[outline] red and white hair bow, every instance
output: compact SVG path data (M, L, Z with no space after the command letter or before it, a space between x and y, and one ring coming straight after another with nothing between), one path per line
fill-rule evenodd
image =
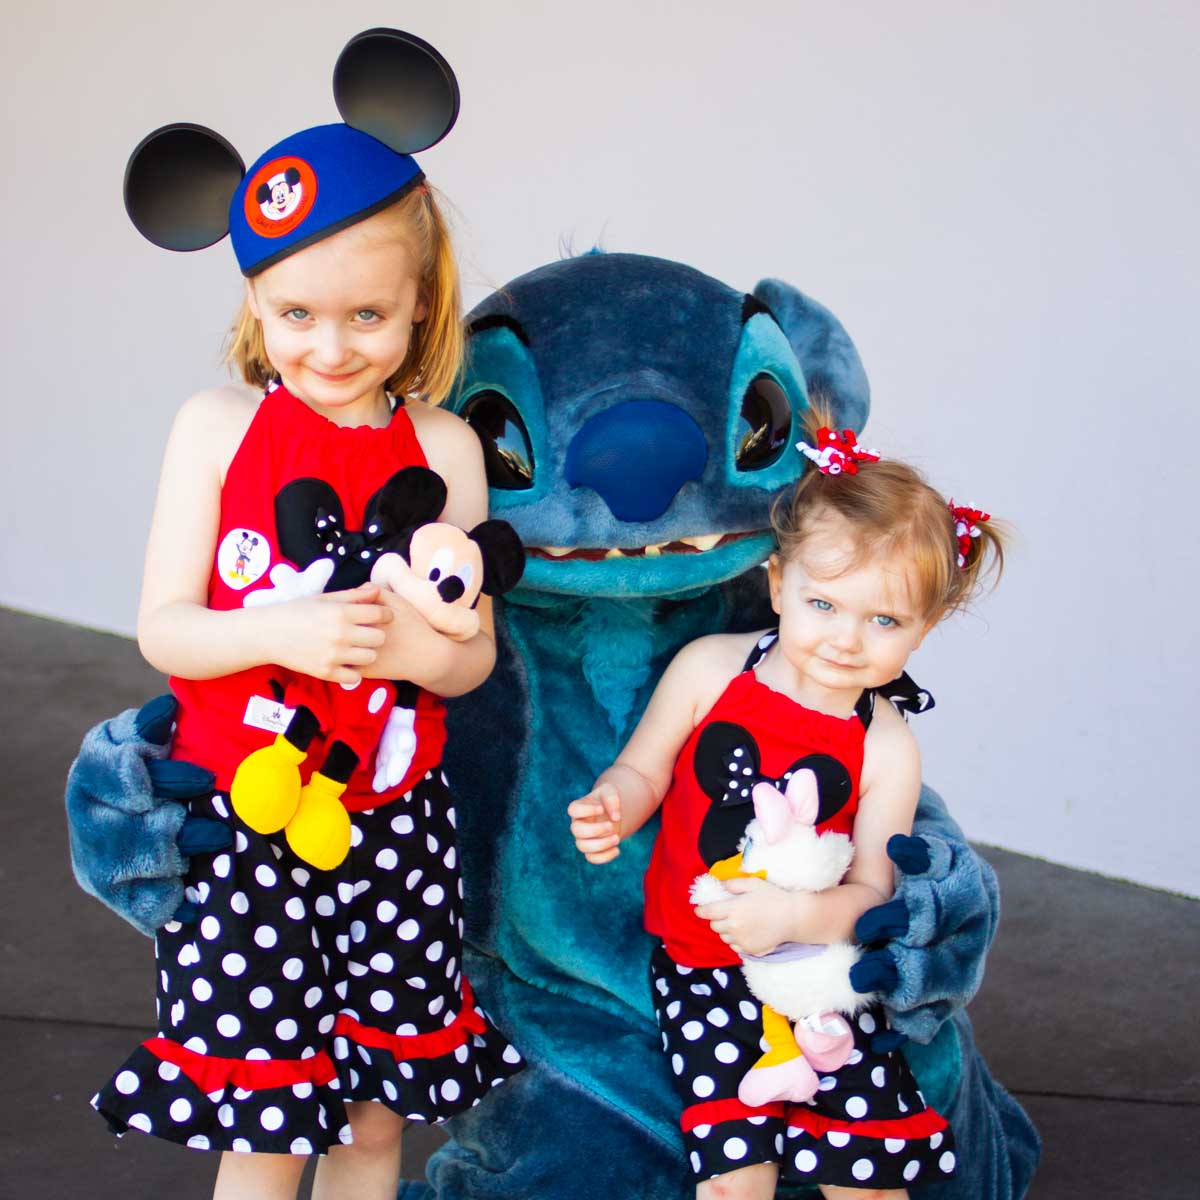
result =
M853 430L845 429L839 433L826 426L817 430L817 447L812 447L802 440L796 444L798 450L818 467L822 474L832 475L857 473L859 462L878 462L881 456L878 451L868 449L860 445Z
M979 524L990 519L990 514L977 509L955 505L952 498L948 506L955 523L955 533L958 545L957 564L960 569L965 568L971 545L971 540L980 536Z

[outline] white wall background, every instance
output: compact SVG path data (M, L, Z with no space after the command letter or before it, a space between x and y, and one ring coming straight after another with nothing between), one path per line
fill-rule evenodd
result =
M47 0L37 5L8 4L1 70L4 367L0 603L101 628L132 631L142 552L162 445L175 407L188 392L219 379L218 348L240 286L229 248L172 256L140 240L125 218L119 194L126 155L146 131L171 119L208 123L231 139L248 162L287 131L337 118L328 84L334 57L351 33L378 23L409 28L439 45L458 71L465 100L455 133L422 161L459 208L458 237L473 302L498 283L558 255L560 241L676 257L744 289L768 273L791 281L834 308L857 341L875 387L869 442L923 463L948 492L1010 518L1022 536L999 592L928 641L915 671L942 701L920 724L927 771L973 837L1074 865L1200 895L1193 721L1200 577L1192 504L1198 429L1197 75L1200 11L1191 0L1015 0L1007 4L845 2L506 2L245 4L243 0L125 0L115 5Z

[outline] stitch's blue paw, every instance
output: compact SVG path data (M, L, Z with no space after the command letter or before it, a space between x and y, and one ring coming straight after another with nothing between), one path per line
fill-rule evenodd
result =
M859 918L855 928L855 936L860 943L867 944L903 937L909 930L909 916L907 907L902 899L894 898L885 904L877 906L867 911Z
M891 837L887 844L887 853L898 868L903 872L910 875L922 874L929 870L931 861L928 843L922 837L897 834Z
M899 974L894 957L885 949L866 952L850 969L850 978L852 986L860 993L888 993L895 989L899 983Z
M213 774L189 763L170 762L166 757L177 702L170 695L155 698L137 711L130 709L88 731L67 779L66 804L73 867L79 884L148 936L171 919L194 919L194 907L184 903L182 878L187 870L187 854L214 852L231 844L231 832L219 822L187 819L186 801L213 788Z

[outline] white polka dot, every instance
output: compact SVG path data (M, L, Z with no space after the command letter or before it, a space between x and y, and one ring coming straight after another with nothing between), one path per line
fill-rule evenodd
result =
M698 983L690 986L690 991L695 995L707 997L712 995L712 989L708 984L702 983Z
M876 1066L871 1073L871 1080L875 1087L883 1087L886 1081L886 1072L882 1066Z
M460 1085L454 1079L448 1079L441 1085L441 1093L443 1098L448 1101L452 1102L458 1099L461 1093Z
M260 1118L263 1128L269 1131L273 1131L278 1130L282 1126L284 1119L283 1110L276 1106L269 1106L262 1111Z
M272 1002L273 998L273 994L270 988L261 985L253 988L249 995L249 999L252 1006L258 1009L266 1009Z
M124 1070L115 1077L114 1084L117 1091L125 1095L130 1095L136 1092L140 1085L140 1081L138 1077L134 1072L128 1070Z
M180 966L186 967L198 962L200 958L198 950L193 942L187 942L180 949L177 956L177 961Z
M388 688L380 686L376 688L369 698L367 707L369 712L373 715L379 712L388 699Z
M257 945L264 949L270 949L276 945L278 938L277 933L273 927L266 925L261 925L255 930L254 939Z
M210 1147L210 1141L208 1137L200 1134L190 1136L185 1146L193 1149L208 1150Z
M850 1054L845 1065L856 1065L862 1061L863 1055L861 1051L857 1049L853 1049Z
M250 1142L244 1138L234 1138L231 1144L231 1149L237 1153L250 1153L253 1149Z
M936 1132L929 1138L929 1144L931 1149L937 1149L941 1144L943 1140L943 1134L940 1132Z
M309 1008L315 1007L321 1000L323 993L321 988L315 986L310 988L305 992L304 999L305 1006Z
M237 977L243 974L246 968L246 960L242 955L235 953L231 953L224 956L222 960L222 968L226 975L233 977Z
M666 1008L666 1016L670 1019L675 1019L678 1015L681 1008L681 1002L677 1000L670 1002Z
M244 915L249 912L250 905L247 895L243 892L239 891L232 894L230 901L230 907L237 915Z
M837 1081L835 1077L831 1076L822 1076L819 1081L819 1091L826 1092L830 1091L837 1086Z
M224 1014L217 1019L216 1026L217 1030L225 1037L234 1037L241 1031L241 1020L232 1014Z
M374 991L371 995L371 1003L373 1008L380 1012L388 1012L394 1007L394 997L387 991L381 989Z
M401 814L393 819L391 823L392 830L398 834L403 835L411 833L414 827L414 823L412 817L406 814Z
M266 864L260 864L255 870L255 879L262 886L266 888L273 887L277 881L277 875L273 868Z
M767 1116L755 1116L747 1118L747 1123L752 1125L759 1126L765 1124L767 1120Z
M896 1154L901 1152L904 1148L906 1144L904 1139L886 1138L883 1143L886 1151L890 1154Z
M298 886L302 887L306 886L310 878L310 874L305 868L293 868L291 872L291 876L293 880Z
M393 870L398 864L399 859L396 851L390 848L385 848L377 854L375 860L376 866L383 870Z
M360 920L356 920L351 923L350 932L350 936L353 942L360 943L366 938L367 928L364 922Z
M202 937L210 941L214 940L220 935L221 929L220 923L215 916L209 915L204 917L200 924L200 932Z
M410 871L406 878L405 883L406 888L411 891L415 888L417 884L423 876L423 871L419 868Z
M248 1050L245 1055L245 1059L253 1061L268 1061L273 1057L267 1050L261 1047L256 1047Z
M682 1056L677 1053L672 1055L671 1062L672 1068L675 1074L678 1075L682 1074L684 1063Z
M897 1105L900 1112L904 1113L908 1112L908 1105L902 1097L897 1096Z
M351 847L356 848L362 844L364 835L360 827L356 824L351 826ZM368 885L364 885L362 890L365 890Z
M348 951L350 942L349 935L345 934L340 934L335 937L335 945L340 954L345 955Z
M723 989L728 988L728 975L723 971L719 969L715 969L712 974L714 981Z
M704 1027L700 1021L692 1020L685 1023L682 1027L681 1031L684 1038L690 1041L696 1041L704 1034Z
M712 1095L715 1090L715 1081L709 1076L702 1075L695 1078L692 1082L692 1089L695 1095L703 1099Z
M756 1021L759 1016L758 1011L755 1005L748 1001L744 1000L739 1002L739 1011L745 1020Z
M196 1000L203 1002L211 998L213 991L211 984L206 980L202 978L197 978L192 985L192 993Z
M440 960L444 952L444 945L440 940L432 943L426 950L425 956L429 962L436 962Z
M310 1155L314 1152L312 1144L307 1138L299 1137L290 1142L290 1150L293 1155Z
M715 1048L714 1052L715 1056L721 1063L730 1064L737 1061L739 1054L738 1046L731 1042L725 1041L718 1044Z
M849 1116L854 1119L860 1119L865 1116L868 1110L868 1105L863 1097L853 1096L847 1099L845 1106L846 1111Z
M152 1132L152 1124L149 1117L143 1113L138 1113L131 1115L128 1119L128 1125L148 1133Z
M336 907L335 903L332 897L328 895L322 895L317 898L314 908L318 915L325 917L331 916L334 912Z
M178 1098L171 1103L169 1110L169 1115L175 1122L181 1123L189 1119L192 1113L192 1104L186 1099L182 1098Z
M356 977L360 977L368 973L368 967L356 961L348 960L347 965L350 974Z
M694 1126L692 1132L697 1138L702 1139L707 1138L713 1127L708 1124Z
M305 916L306 912L304 902L298 897L292 897L285 903L285 912L292 920L300 920Z
M920 1163L915 1160L908 1162L903 1171L903 1176L905 1180L911 1182L916 1176L920 1169Z
M298 980L302 976L304 968L303 961L297 957L292 957L285 961L282 971L285 978L292 981Z
M817 1157L814 1152L808 1149L803 1149L797 1153L795 1160L795 1165L798 1171L805 1173L810 1173L816 1168L818 1161Z
M717 1007L710 1010L707 1015L707 1019L709 1023L719 1028L722 1028L728 1025L730 1020L729 1014L723 1008Z
M212 869L215 875L220 878L226 878L229 873L231 865L231 857L227 854L220 854L214 858L212 865Z
M454 870L456 866L456 849L452 846L447 851L443 859L444 866L449 870Z
M436 1016L441 1012L445 1004L445 996L437 996L427 1004L427 1009L431 1016Z
M207 1044L204 1039L198 1036L194 1036L186 1040L183 1047L198 1054L203 1055L207 1053Z
M298 1099L306 1099L312 1095L314 1089L312 1083L301 1083L292 1085L292 1091L294 1096Z
M234 1121L234 1113L232 1105L227 1103L221 1105L218 1109L217 1116L219 1121L223 1127L227 1128L231 1127Z
M874 1173L874 1164L868 1159L862 1158L855 1161L851 1167L851 1172L855 1179L859 1181L865 1181L871 1178Z
M435 836L431 833L426 835L427 851L432 855L437 855L439 848L439 844Z
M876 1022L870 1012L864 1012L859 1016L858 1021L859 1027L864 1033L871 1034L875 1032L876 1028Z
M951 1151L946 1151L940 1156L938 1166L944 1173L949 1174L954 1170L955 1162L955 1154Z
M738 1161L745 1157L749 1149L748 1145L743 1138L733 1137L726 1140L723 1145L723 1151L727 1159L734 1161Z
M182 999L178 999L171 1007L170 1014L170 1018L172 1025L178 1025L182 1022L185 1012L185 1006Z
M442 903L445 897L445 890L439 885L435 884L426 888L422 896L425 903L430 907L434 907Z
M298 1023L294 1020L289 1018L281 1021L276 1025L275 1031L278 1038L283 1041L289 1041L295 1038L299 1031Z
M408 941L412 941L419 935L420 929L418 923L412 919L407 919L398 926L397 931L397 936L403 940Z
M164 1081L171 1082L175 1080L180 1074L180 1068L173 1063L162 1061L158 1067L158 1074Z
M690 1151L690 1161L694 1173L699 1174L701 1167L701 1160L699 1154L695 1151Z
M850 1134L838 1131L829 1131L825 1135L830 1144L836 1148L843 1148L848 1145L851 1139Z

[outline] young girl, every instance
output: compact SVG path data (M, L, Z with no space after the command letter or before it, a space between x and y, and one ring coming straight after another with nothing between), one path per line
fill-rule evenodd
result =
M474 1103L520 1065L520 1057L488 1023L462 973L454 808L439 766L444 737L443 696L460 695L485 679L494 663L490 600L480 598L480 632L464 642L443 637L405 602L364 581L379 544L378 494L403 467L428 466L447 484L444 521L470 529L486 516L487 495L480 444L464 422L437 407L454 381L461 353L457 274L442 215L414 160L349 125L329 125L295 134L262 155L226 202L246 291L230 354L247 383L268 389L260 401L232 388L202 393L185 402L169 438L148 547L138 626L139 643L149 662L170 674L180 705L173 755L213 769L218 790L192 812L231 823L234 851L192 860L187 896L198 908L196 925L171 922L156 937L159 1034L137 1048L92 1101L116 1132L136 1128L195 1148L224 1150L216 1196L293 1197L308 1154L331 1152L317 1170L316 1196L395 1197L404 1120L440 1121ZM345 842L325 863L278 821L261 820L252 793L230 799L239 765L252 754L291 754L280 738L292 719L283 699L297 682L334 712L361 696L363 722L387 720L394 678L420 686L409 765L395 786L382 786L369 756L337 759L333 729L319 729L289 760L310 776L299 800L335 801ZM140 229L179 204L143 205L137 189L188 176L192 151L152 135L130 162L126 200ZM175 160L145 181L145 147ZM183 249L159 224L153 240ZM332 577L358 584L324 592ZM284 549L310 544L313 558Z
M784 943L829 943L852 939L857 917L893 894L893 871L885 849L891 836L910 832L920 786L919 750L899 710L920 711L933 703L902 671L932 625L967 602L988 559L1001 564L1001 544L984 514L954 509L911 468L859 448L852 436L822 428L803 452L817 463L774 514L779 550L769 561L769 596L780 623L774 631L704 637L681 650L664 674L640 723L616 762L568 810L577 847L593 863L607 863L662 803L662 824L645 881L647 929L661 940L651 963L656 1011L683 1110L681 1124L699 1197L772 1197L778 1181L817 1184L825 1197L906 1196L905 1184L943 1179L955 1169L952 1137L944 1119L927 1107L903 1058L892 1049L882 1009L870 1008L852 1021L853 1047L843 1068L823 1076L812 1101L751 1106L738 1098L739 1086L752 1067L766 1080L800 1050L781 1050L780 1019L752 996L738 967L743 956L766 956ZM749 797L758 782L779 785L807 764L834 795L822 795L818 831L852 834L855 857L841 884L819 893L788 892L757 878L732 878L724 885L733 897L692 909L688 887L697 876L734 854L753 811Z

